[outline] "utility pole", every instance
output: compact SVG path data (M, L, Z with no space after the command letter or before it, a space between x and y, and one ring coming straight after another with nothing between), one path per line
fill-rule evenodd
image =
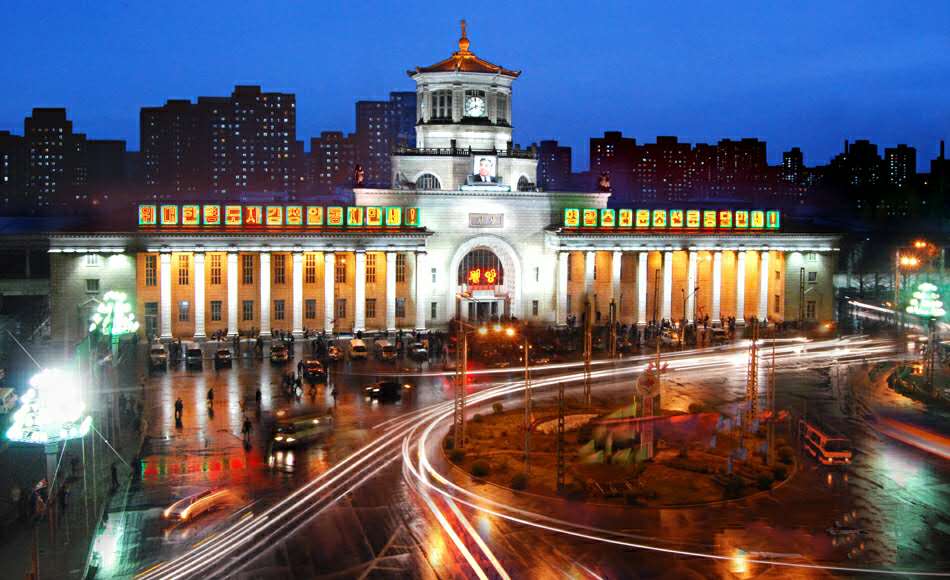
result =
M566 468L565 466L564 449L565 417L565 400L564 385L561 381L558 385L557 403L558 407L557 432L557 441L556 452L557 458L556 479L556 484L558 492L563 491Z
M457 367L456 372L456 384L454 406L454 435L455 447L459 449L464 449L465 443L465 392L467 357L467 334L463 326L460 315L459 314L458 325L457 342L456 363Z
M584 347L584 396L586 407L591 407L591 364L593 344L592 339L592 303L588 301L585 304Z
M767 405L769 413L769 421L767 427L767 465L772 466L775 462L775 422L776 418L775 391L775 377L776 367L775 363L776 351L776 342L773 328L772 333L772 341L771 358L769 370L769 377L767 385Z
M608 316L609 326L608 339L609 337L608 353L610 358L616 358L617 354L617 305L613 299L609 306L609 314Z
M526 476L529 472L530 435L531 427L531 414L532 400L530 384L529 363L529 355L530 345L525 326L523 330L524 383L524 467Z
M757 415L758 405L758 355L757 351L758 329L759 324L753 324L751 327L752 334L749 355L747 379L747 405L746 430L751 432L753 423Z

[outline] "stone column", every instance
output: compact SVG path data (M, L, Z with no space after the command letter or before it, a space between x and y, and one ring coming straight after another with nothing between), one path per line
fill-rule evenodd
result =
M172 297L171 272L171 253L160 253L160 314L161 318L160 331L160 338L164 340L169 340L173 338L171 329L172 313L172 308L171 301Z
M238 335L238 254L235 252L228 252L226 266L227 274L227 316L228 336L233 338ZM239 353L234 353L236 357Z
M686 308L686 312L684 312L684 318L690 323L694 322L694 315L696 300L696 294L695 289L697 286L697 255L695 251L689 251L688 256L687 289L686 290L687 295Z
M396 332L396 327L395 305L396 297L396 252L386 252L386 328L387 332Z
M741 250L737 252L736 269L736 324L744 324L745 292L745 268L746 252Z
M722 275L722 251L716 251L713 255L712 291L711 310L711 317L714 324L721 321L721 297Z
M303 338L303 326L303 253L299 251L295 251L292 256L292 306L293 310L292 319L292 333L295 338Z
M768 316L769 278L769 251L766 250L759 253L760 259L759 267L760 271L759 297L758 304L758 311L757 316L760 321L766 321Z
M594 276L596 256L596 252L592 251L585 252L584 273L584 302L589 302L593 303L593 294ZM580 304L583 310L583 303ZM594 310L592 304L592 313Z
M662 319L672 320L672 276L673 254L670 250L663 253L663 298L661 316Z
M565 251L559 251L557 257L557 276L556 299L556 323L559 325L566 325L568 316L567 307L568 274L569 260L569 252Z
M260 259L260 335L265 338L270 337L271 331L270 309L271 295L271 252L263 251L259 253Z
M332 335L334 328L335 306L335 297L334 293L335 287L335 254L332 252L324 252L324 262L325 266L324 271L324 330L328 335Z
M355 255L355 267L354 280L355 284L354 307L354 323L353 332L365 331L365 282L366 276L365 272L366 266L366 255L364 250L358 250Z
M618 322L620 319L621 285L622 252L617 250L612 253L611 272L611 299L616 305L616 314Z
M195 315L194 338L197 342L206 339L205 318L205 252L194 252L194 311Z
M648 274L647 270L648 264L648 252L642 250L638 255L637 290L638 295L637 302L637 324L642 327L646 325L647 294L648 286Z
M428 260L427 253L420 251L415 254L416 260L415 283L415 297L416 315L415 330L421 331L426 329L426 321L429 298L429 294L428 290L431 284L431 278L428 277Z

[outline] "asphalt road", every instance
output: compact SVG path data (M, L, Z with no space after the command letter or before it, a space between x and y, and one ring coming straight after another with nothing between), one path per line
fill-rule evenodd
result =
M777 407L822 418L850 437L856 449L855 463L846 471L830 471L808 462L792 482L762 499L708 508L644 510L582 506L568 502L532 500L455 474L448 479L475 495L460 493L426 475L420 456L432 457L432 468L448 474L434 447L451 414L452 378L437 367L367 361L338 363L330 377L339 395L321 383L298 398L286 395L278 383L285 368L250 359L237 360L232 369L193 371L178 368L146 376L151 444L144 460L142 481L131 487L125 505L109 515L115 531L103 575L148 577L241 576L260 578L363 577L671 577L807 577L850 576L855 572L822 570L827 566L881 570L950 571L950 469L944 457L883 433L880 418L946 435L946 415L922 407L876 384L855 393L842 378L855 365L903 356L904 347L883 340L794 349L778 359ZM693 401L734 414L745 394L745 358L743 344L719 349L673 355L663 391L663 407L685 410ZM269 448L271 428L277 414L335 414L333 433L303 448L273 452ZM228 504L187 524L168 525L161 511L179 498L213 486L230 490ZM471 413L500 399L507 407L521 405L518 371L473 376ZM628 388L644 359L595 365L594 393ZM380 404L363 397L362 386L385 373L413 384L398 404ZM552 384L562 379L576 390L577 366L543 369L534 373L535 397L550 396ZM826 530L836 524L861 530L848 538L832 537ZM245 412L254 425L249 448L242 444L241 429ZM181 427L174 425L174 401L180 396L186 405ZM750 560L767 560L796 567L760 564L733 557L742 549ZM207 388L215 389L213 417L206 407ZM258 412L253 391L259 387L263 398Z

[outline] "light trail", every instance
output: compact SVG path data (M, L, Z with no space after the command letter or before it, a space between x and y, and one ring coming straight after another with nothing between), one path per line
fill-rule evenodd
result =
M463 498L474 494L446 481L429 464L425 452L428 435L452 414L453 401L448 399L377 424L374 429L382 429L381 436L360 448L255 517L238 522L197 548L142 572L139 578L181 578L195 576L219 576L225 571L215 568L225 562L225 569L244 567L261 554L253 551L295 532L346 494L358 487L398 459L403 459L404 478L424 498L430 489L439 493L467 533L499 574L505 576L503 567L454 502L519 523L588 539L632 547L676 554L727 560L732 557L694 551L680 550L630 541L625 534L583 526L528 512L512 515L501 510L519 511L502 503L497 511ZM893 352L893 345L885 341L858 337L805 343L798 340L783 341L776 349L776 358L811 364L822 360L859 361L868 355ZM664 357L672 370L720 370L728 372L735 368L735 350L743 348L740 342L735 348L672 353ZM426 504L476 574L484 571L446 516L429 496ZM620 361L608 361L612 367L591 372L592 379L614 379L641 372L651 357L636 357ZM493 399L519 393L525 388L523 382L515 381L473 390L469 400L473 408ZM583 371L537 377L530 386L533 390L584 380ZM767 560L749 560L755 563L868 573L872 572L917 575L921 573L797 564ZM419 470L414 466L408 450L418 437ZM512 373L512 369L488 369L479 374ZM430 476L442 485L454 486L455 492L450 492L432 483ZM474 498L486 504L497 503L475 494ZM563 368L577 368L580 363L563 363Z

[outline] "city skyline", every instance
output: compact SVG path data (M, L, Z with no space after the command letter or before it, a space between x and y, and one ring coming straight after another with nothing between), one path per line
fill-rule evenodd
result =
M680 27L673 27L668 15L651 13L655 9L612 6L597 14L577 15L572 9L529 16L532 7L517 6L513 20L538 23L521 31L513 43L488 18L442 11L422 16L410 8L402 20L425 23L430 31L405 35L387 23L402 21L381 7L357 23L353 15L333 9L330 14L254 14L263 31L249 36L246 24L226 30L227 14L211 47L183 66L176 64L188 47L174 45L174 36L161 33L176 23L159 21L147 31L136 27L144 16L134 7L121 10L107 7L84 12L76 23L101 36L63 59L55 33L43 52L31 51L33 67L18 66L28 56L9 58L0 70L17 90L0 106L0 130L22 133L23 121L33 107L64 106L78 131L97 139L125 139L131 149L139 149L138 119L140 108L161 106L169 99L224 93L236 84L260 84L265 90L295 93L298 99L297 135L303 142L328 130L353 131L355 101L379 98L412 87L402 71L450 52L458 35L457 18L468 16L473 49L490 59L525 71L515 99L515 141L524 145L552 138L573 149L574 170L588 168L587 141L607 130L618 130L642 143L670 134L688 142L714 142L726 138L757 137L769 144L768 163L779 165L783 151L801 146L807 165L827 164L841 150L842 141L866 138L885 147L905 143L918 149L917 170L926 171L950 120L931 84L950 77L945 38L937 33L950 18L947 8L907 7L900 16L881 23L882 2L857 9L835 8L836 34L847 41L835 40L816 19L817 8L806 8L793 15L767 14L737 17L747 25L729 39L703 20L699 6L680 16ZM557 36L544 30L563 30L568 13L574 17L571 35L592 35L584 20L605 17L599 41L566 55L556 51ZM758 35L751 27L783 16L796 38ZM12 21L37 19L29 7L16 7ZM193 14L193 27L212 17L213 6ZM290 49L318 66L295 68L301 59L285 57ZM340 37L348 37L353 49L328 51ZM834 58L834 66L821 64L845 48L860 57ZM228 42L243 39L247 51L230 52ZM290 32L313 26L306 43ZM873 88L879 97L872 103L856 97ZM618 18L634 26L625 38L618 28ZM796 98L781 98L782 88L795 85ZM883 122L893 111L906 111L896 123ZM569 73L548 65L555 57L573 72ZM12 56L24 46L12 32ZM65 6L56 22L73 22ZM85 67L67 66L72 58L84 58ZM335 58L312 60L321 49ZM114 106L103 109L96 100L108 98ZM656 41L666 36L668 50L661 51ZM362 34L374 40L366 43L352 42ZM157 53L156 37L169 50Z

